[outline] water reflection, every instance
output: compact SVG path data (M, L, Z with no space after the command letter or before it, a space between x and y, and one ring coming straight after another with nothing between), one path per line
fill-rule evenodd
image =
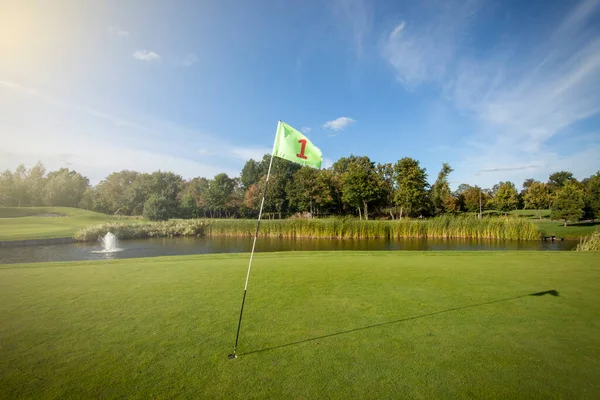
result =
M251 252L251 238L238 238L218 237L216 238L166 238L124 241L119 245L123 250L119 252L102 252L103 247L96 243L83 243L19 247L10 247L0 248L0 263L4 264L11 263L115 259L194 254ZM373 239L346 239L342 240L328 239L304 239L260 238L257 243L256 252L324 250L422 250L429 251L490 250L535 250L558 251L571 250L577 245L578 241L547 242L537 241L518 242L513 241L422 239L401 239L395 240Z

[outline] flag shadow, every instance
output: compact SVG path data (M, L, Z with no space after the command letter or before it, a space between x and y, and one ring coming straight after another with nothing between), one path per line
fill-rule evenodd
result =
M240 353L240 355L247 355L285 348L296 345L318 340L342 335L364 330L418 319L446 313L465 309L478 307L486 305L514 300L529 296L542 296L547 294L553 296L559 296L559 292L555 290L549 290L540 292L525 294L513 297L495 300L481 303L458 307L410 317L400 319L347 330L320 336L306 339L281 345L267 348L249 351L244 353Z

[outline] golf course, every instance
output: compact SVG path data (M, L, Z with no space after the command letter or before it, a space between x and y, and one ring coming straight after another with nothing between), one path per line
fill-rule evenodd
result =
M226 358L232 349L249 254L211 255L87 262L0 265L0 397L9 399L32 398L332 398L598 398L600 394L600 295L599 252L344 252L256 253L243 319L237 360Z

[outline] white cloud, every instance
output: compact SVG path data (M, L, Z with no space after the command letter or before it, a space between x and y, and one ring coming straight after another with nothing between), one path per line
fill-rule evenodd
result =
M127 36L131 33L130 32L119 27L118 26L110 25L108 28L108 32L111 34L123 37L123 36Z
M312 128L308 127L302 127L301 130L304 134L309 134L312 130Z
M340 131L344 129L355 122L357 122L355 120L349 117L339 117L339 118L325 122L323 125L324 128L329 129L336 131Z
M383 54L386 59L395 70L397 78L404 86L410 89L427 82L437 81L445 77L453 62L456 51L460 45L465 31L469 29L472 16L478 6L478 1L464 1L441 5L423 5L418 14L422 17L400 22L391 32L383 45Z
M185 67L190 67L197 63L199 60L198 56L192 53L188 53L181 61L181 65Z
M262 160L263 156L271 153L271 149L264 147L257 148L253 148L247 147L249 148L235 148L231 149L230 154L234 157L238 159L243 161L247 161L251 159L258 161Z
M74 104L53 96L45 94L14 82L0 80L0 108L8 114L0 120L0 141L3 145L0 151L0 170L13 169L21 163L31 166L40 159L51 171L65 166L74 169L89 177L94 185L110 173L123 169L151 172L159 169L173 171L187 178L198 176L211 177L223 171L231 176L237 176L244 163L233 155L229 158L216 158L213 154L229 155L230 143L217 137L166 122L143 118L141 122L135 122L84 106ZM206 143L210 143L210 148L202 147ZM24 113L28 115L27 119L21 118Z
M133 53L133 57L139 60L144 61L150 62L151 61L158 61L162 58L161 57L160 55L153 51L141 50L137 50Z
M585 0L577 6L548 34L537 37L541 33L524 26L523 31L513 32L516 43L506 39L486 55L474 55L462 41L465 31L474 18L472 5L459 12L451 3L443 12L420 25L407 20L391 31L383 51L404 87L412 89L426 82L437 85L443 96L454 108L473 122L472 134L463 134L452 152L461 156L462 164L456 167L456 174L463 181L491 186L493 179L514 179L519 185L527 176L545 180L551 171L569 169L587 176L599 168L599 156L588 149L600 147L599 132L587 132L596 137L595 141L575 146L572 138L574 133L582 134L581 129L572 130L575 123L600 113L600 96L596 93L600 83L600 39L594 34L593 21L598 15L599 1ZM581 163L572 162L579 158Z

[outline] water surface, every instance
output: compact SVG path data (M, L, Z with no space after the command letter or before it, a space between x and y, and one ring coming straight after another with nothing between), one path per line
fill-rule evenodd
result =
M121 251L113 252L103 252L101 243L80 243L0 248L0 264L15 263L115 259L195 254L251 252L252 238L212 237L214 238L167 238L121 241L118 245ZM377 239L316 239L258 238L256 252L323 250L404 250L438 251L479 250L525 250L558 251L572 250L579 241L546 242L538 241L513 241L442 239L399 239L395 240Z

